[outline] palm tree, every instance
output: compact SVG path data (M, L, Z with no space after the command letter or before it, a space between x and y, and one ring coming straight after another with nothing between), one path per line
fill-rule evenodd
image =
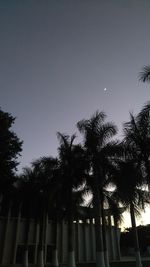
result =
M88 165L86 160L85 159L85 153L82 147L78 144L79 145L74 145L75 135L69 136L64 134L58 133L57 135L60 142L60 145L58 150L59 152L59 156L61 173L63 184L62 192L65 192L64 200L63 201L65 205L67 217L68 225L68 267L75 267L74 243L74 229L73 225L74 213L74 191L79 190L77 189L81 187L85 180L86 173L87 167Z
M116 255L116 259L120 261L121 259L120 245L118 233L118 229L122 222L123 222L123 218L122 214L124 211L125 210L124 207L120 208L120 206L118 202L115 198L114 195L114 191L112 190L113 191L108 192L106 196L106 203L108 202L107 206L108 208L109 216L107 222L109 225L110 227L111 225L111 215L113 216L114 222L114 226L115 226L114 230L116 246L116 250L117 254ZM112 257L114 260L114 253L115 249L114 247L114 243L112 241ZM111 228L110 230L110 235L112 235L111 231L113 230Z
M97 112L88 120L82 120L77 123L78 130L84 135L84 145L86 149L88 157L90 160L91 167L91 171L93 178L92 186L93 198L93 202L95 217L95 225L96 247L96 263L97 267L101 267L105 266L104 255L103 241L101 223L101 213L103 198L102 192L104 187L108 166L110 166L110 162L109 158L113 155L116 149L116 142L108 142L112 136L113 137L116 134L117 130L113 123L106 123L105 120L106 116L104 112Z
M148 66L144 66L142 71L140 72L139 76L139 80L143 82L149 82L150 80L150 65L146 65Z
M109 266L108 250L106 236L106 226L107 224L106 215L107 217L110 212L116 219L117 226L122 220L122 217L118 203L115 198L114 195L114 193L110 187L110 184L111 180L108 175L108 177L106 177L104 182L103 184L103 188L100 189L101 201L100 205L101 207L102 228L103 245L104 253L105 266ZM88 195L92 196L91 197L88 203L88 206L94 207L93 200L94 193L93 180L93 176L88 175L90 176L86 178L87 184L86 188ZM111 172L113 168L114 169L113 165L112 167L111 165Z
M148 193L143 190L141 190L141 186L143 185L143 172L141 168L139 165L131 155L128 158L126 153L125 159L119 160L118 159L117 166L117 170L113 177L114 179L114 184L116 187L114 194L114 198L125 207L129 208L131 217L131 222L134 233L135 248L136 258L136 266L138 267L142 267L138 238L136 226L135 213L138 212L139 214L139 209L143 209L144 202L146 202L148 198Z
M105 216L105 209L107 209L109 214L113 215L116 220L116 225L114 226L118 227L118 226L122 221L122 215L120 211L120 207L119 207L118 203L114 197L113 192L114 191L109 191L109 189L106 184L106 188L103 189L103 192L101 192L102 196L101 205L102 223L103 242L104 246L104 252L105 262L105 266L109 266L108 250L107 246L106 237L106 228L107 222ZM115 240L116 242L116 246L118 254L117 255L117 259L120 260L119 247L120 249L118 242L118 237L117 235ZM115 228L115 235L117 231L117 228ZM111 181L108 181L108 186L110 182ZM111 245L114 246L114 244Z
M33 162L32 165L36 174L37 201L38 205L37 215L40 227L39 243L38 260L38 266L41 267L44 265L44 235L46 219L49 213L50 213L56 198L57 193L59 190L60 186L59 165L57 158L49 157L43 157ZM58 266L58 256L57 247L56 243L54 248L53 255L53 264L54 266ZM57 221L54 222L57 224Z
M43 157L33 162L31 168L25 168L24 171L19 180L19 186L21 197L21 202L23 203L22 207L22 211L23 215L27 218L25 233L25 238L24 254L23 265L26 267L28 266L28 250L29 242L30 220L33 217L37 223L38 222L40 226L39 242L38 251L38 266L42 267L44 264L44 239L45 223L46 217L52 204L52 199L54 198L57 191L59 187L57 179L55 179L59 176L55 174L58 172L58 160L54 158L50 157Z
M52 255L52 264L53 266L57 266L59 265L58 256L58 232L57 234L59 220L62 219L62 200L61 196L62 188L62 179L60 171L59 162L57 158L48 157L44 157L38 160L39 161L34 162L34 166L38 169L39 169L40 177L45 177L46 181L44 192L43 192L45 196L45 204L41 205L46 208L46 212L48 215L53 221L54 241L54 243ZM45 221L41 221L42 224ZM42 244L42 238L41 240L40 244L41 242Z
M150 152L150 103L147 103L142 109L136 117L132 114L130 114L130 121L124 124L124 137L125 135L124 142L131 150L132 148L132 154L134 154L134 158L136 158L136 161L140 162L143 168L143 171L145 168L145 177L147 174L147 180L148 186L150 183L150 164L149 160Z
M23 263L22 263L24 267L28 267L29 263L28 261L29 240L30 222L31 218L34 218L35 216L35 210L36 204L35 206L36 198L36 191L35 182L36 176L34 171L30 168L24 168L23 172L18 179L17 183L18 193L18 198L20 199L20 203L22 203L22 210L21 212L23 217L26 218L25 231L25 239L24 248L23 259Z
M137 186L139 186L139 180L136 178L140 176L140 181L142 183L148 184L148 188L150 188L150 166L149 162L150 150L150 103L147 103L142 109L136 117L131 114L130 115L130 121L124 124L124 133L125 137L123 141L125 145L125 159L127 159L128 164L132 165L134 175L132 180L133 180L135 184L131 184L131 180L130 183L132 186L132 193L134 193L135 188L137 193ZM135 235L135 239L137 239L135 219L134 218L134 206L132 202L130 205L131 217L133 226L135 230L134 229ZM137 257L139 257L139 253L138 240L136 242ZM145 193L141 191L141 199L145 197ZM138 259L138 262L140 262L140 259ZM139 170L140 175L138 173ZM138 182L137 184L135 183ZM140 192L139 190L138 193Z

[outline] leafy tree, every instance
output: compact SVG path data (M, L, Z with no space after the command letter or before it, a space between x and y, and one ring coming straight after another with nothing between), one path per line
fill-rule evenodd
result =
M19 154L22 150L21 145L22 147L22 143L17 136L12 130L11 128L15 121L15 118L9 113L5 112L0 109L0 180L1 186L7 183L14 175L17 165L18 165L17 158Z
M17 136L12 130L11 128L15 120L12 115L6 112L2 111L2 109L0 109L0 196L2 201L1 202L1 208L0 210L1 214L6 215L6 214L8 210L8 214L11 208L13 199L15 194L15 190L13 184L15 180L15 173L17 165L18 165L17 158L19 154L22 150L21 145L22 147L22 143Z

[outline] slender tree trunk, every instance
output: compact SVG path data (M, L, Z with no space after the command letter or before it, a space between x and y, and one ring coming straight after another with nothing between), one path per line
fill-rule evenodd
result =
M73 217L72 212L71 212L68 219L68 267L76 267L75 260L74 242L74 232L73 221Z
M105 267L109 267L110 266L109 263L108 251L107 247L106 232L106 222L104 212L104 203L102 195L101 198L101 207L102 223L102 227L103 241L104 253Z
M40 228L39 239L38 254L38 259L37 263L38 267L44 267L44 230L45 220L46 212L44 211L40 219Z
M68 267L76 267L75 259L74 242L74 235L73 218L73 203L72 188L72 184L69 185L68 196Z
M130 209L131 221L134 234L135 249L136 257L136 267L142 267L141 257L140 252L139 246L138 235L136 225L136 223L134 211L134 206L132 202L130 204Z
M25 229L25 241L24 245L23 260L23 267L28 267L29 263L28 252L29 254L29 240L30 226L32 210L30 205L29 207L28 212L26 220Z
M10 200L8 206L7 218L6 219L4 233L4 237L2 249L2 252L1 257L2 255L1 261L2 265L4 264L5 260L5 253L7 244L7 240L9 225L11 216L12 200Z
M16 223L16 227L15 240L14 244L13 257L12 263L15 264L16 260L17 249L18 241L19 232L21 217L21 213L22 203L20 203L19 206L18 210L18 214Z
M38 246L38 240L39 226L37 218L35 218L35 228L36 226L35 233L35 244L34 259L34 264L36 265L37 264L37 260Z
M26 220L25 233L25 242L24 246L23 261L23 267L28 267L29 264L28 259L28 253L29 239L30 224L30 217L28 216Z
M48 212L45 213L44 228L44 235L43 240L45 249L44 250L44 264L46 264L47 260L47 237L48 231L47 233L48 227ZM47 211L47 208L46 209Z
M98 186L95 186L94 194L94 198L93 200L94 204L95 222L95 230L96 248L96 267L105 267L104 255L103 244L102 232L101 221L101 214L100 201L100 197L99 190Z
M120 245L119 241L118 232L118 224L116 219L114 215L114 226L115 226L114 230L116 242L117 254L117 260L119 260L120 262L121 258Z
M114 260L115 258L115 254L114 239L113 232L111 219L111 215L108 215L108 222L110 234L110 240L111 246L112 258L110 259Z
M57 216L54 221L54 230L53 228L54 234L54 245L52 259L52 265L57 267L58 265L59 267L58 256L58 223Z

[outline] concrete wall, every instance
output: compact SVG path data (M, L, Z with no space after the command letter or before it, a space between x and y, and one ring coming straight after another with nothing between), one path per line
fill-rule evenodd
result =
M0 260L3 265L9 264L22 263L23 247L25 240L25 231L27 220L20 218L8 218L0 217ZM78 222L74 223L75 237L75 256L77 262L90 262L95 261L95 237L94 224L89 222L85 223ZM29 263L36 263L37 253L39 238L39 227L34 220L30 220L29 245ZM58 255L60 263L65 263L67 260L67 223L63 221L58 224ZM50 263L52 259L52 250L54 243L54 236L53 225L52 221L47 220L47 224L45 232L45 249L44 254L45 263ZM116 229L113 225L113 227L107 227L107 241L109 253L109 257L112 259L117 259L117 249L116 232L115 234ZM119 236L119 231L117 228L118 234Z

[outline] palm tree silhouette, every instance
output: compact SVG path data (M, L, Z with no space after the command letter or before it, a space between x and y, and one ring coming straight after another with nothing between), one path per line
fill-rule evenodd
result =
M38 259L37 264L41 267L44 265L44 238L45 226L46 218L51 209L53 201L60 186L58 180L59 176L58 175L58 160L54 158L50 157L43 157L33 162L31 168L25 168L23 173L18 181L19 181L18 188L20 192L20 200L22 203L22 215L27 219L25 233L25 241L23 261L23 266L28 267L28 256L29 242L30 220L31 218L35 219L36 223L38 223L40 227L39 239L38 254Z
M34 171L30 168L24 168L23 172L18 179L18 183L17 187L19 192L18 191L18 196L22 205L21 213L22 217L26 218L25 231L25 239L23 255L23 261L22 263L24 267L28 267L29 263L29 258L28 260L29 252L29 240L30 222L31 218L34 218L35 212L35 205L34 205L36 200L35 181L35 175Z
M121 203L124 207L129 208L131 217L131 222L134 233L135 248L136 258L136 265L137 267L142 266L138 238L136 226L135 213L139 213L140 210L143 209L144 203L149 201L148 200L148 195L147 191L142 190L141 187L144 183L143 174L141 167L130 154L128 158L127 153L126 151L126 155L124 159L120 160L118 160L117 165L117 170L115 174L114 175L114 183L116 187L115 192L113 193L116 200L118 200L118 203Z
M145 170L145 174L147 179L147 183L149 187L150 181L150 162L149 164L150 149L150 103L147 103L142 109L136 117L132 114L130 114L130 121L124 124L124 133L125 137L124 141L126 145L130 147L130 151L132 148L132 156L134 153L134 159L135 157L137 162L138 161Z
M106 174L107 169L110 164L109 158L112 154L116 145L114 142L108 142L112 136L113 137L116 134L117 130L113 123L104 123L106 116L103 112L97 112L88 120L82 120L77 123L78 130L84 135L84 145L87 151L88 158L90 158L91 170L93 177L92 189L93 195L93 200L95 219L95 225L96 247L96 263L97 267L104 267L105 265L104 254L103 241L101 223L101 211L102 207L103 197L102 193L104 184L105 184ZM108 265L108 260L106 264Z
M74 203L75 191L77 191L84 183L86 174L86 170L88 165L86 160L85 159L85 153L83 149L80 144L74 145L75 135L73 135L70 137L67 135L59 133L57 133L57 134L60 144L59 148L58 148L60 164L61 174L63 182L63 190L62 188L63 196L62 201L63 201L66 209L66 213L68 224L68 267L75 267L74 241L74 229L73 225L74 213L75 206L74 205L75 202L77 203L77 199Z
M51 210L55 201L57 194L61 185L60 183L59 168L59 163L57 158L49 157L43 157L33 162L32 165L36 174L37 201L38 207L37 212L37 216L40 226L39 244L38 261L38 266L40 267L44 266L44 236L46 223L46 219L51 212ZM56 240L57 240L57 232L55 231L56 235L55 244L53 252L53 262L54 266L58 266L58 256Z
M111 213L116 219L117 224L121 222L122 221L122 217L119 206L118 199L116 201L115 196L113 191L109 189L110 181L112 187L112 181L108 176L108 179L106 178L103 184L103 188L101 189L100 190L101 202L100 204L101 208L102 226L103 245L104 253L105 266L109 266L108 250L106 236L106 227L107 223L106 218L106 214L108 217ZM91 196L91 198L89 202L88 201L88 206L94 207L93 199L94 193L93 180L93 176L89 176L86 180L87 184L87 191Z

